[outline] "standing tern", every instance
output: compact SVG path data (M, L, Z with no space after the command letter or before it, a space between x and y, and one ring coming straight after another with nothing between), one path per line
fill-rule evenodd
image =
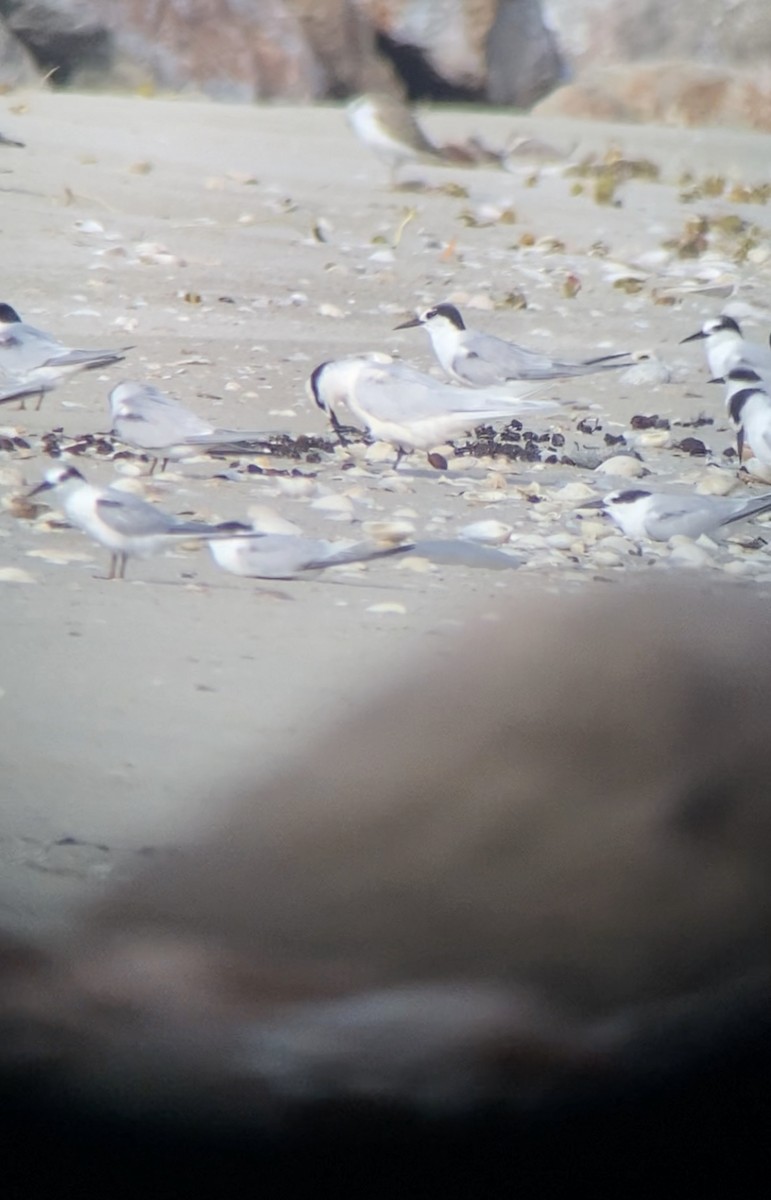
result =
M390 168L391 185L395 188L398 170L405 163L412 161L443 161L442 152L424 133L410 109L396 98L385 95L366 94L356 97L346 107L346 116L350 126L361 142Z
M740 325L734 318L724 314L717 318L706 321L700 330L682 339L680 344L701 340L705 340L705 350L711 375L716 379L726 378L733 369L745 367L756 370L766 384L771 385L771 347L744 339Z
M48 470L43 481L29 493L30 497L49 490L53 491L57 504L70 523L111 552L109 579L124 578L128 557L147 557L161 552L176 540L228 536L233 526L213 526L203 522L183 521L130 493L113 486L102 488L89 484L77 468L61 465Z
M467 329L459 311L453 304L441 303L394 327L399 330L423 326L429 335L436 358L447 375L465 386L479 388L501 385L518 380L545 380L584 375L610 369L633 365L628 352L618 353L577 362L560 361L540 352L523 347L495 336Z
M737 445L739 465L741 464L745 444L750 445L754 457L766 468L771 467L771 395L765 381L758 372L746 366L731 369L726 376L726 405L730 419L737 432Z
M466 435L480 424L493 421L509 421L527 412L549 413L557 407L553 402L528 399L541 388L531 386L517 396L508 389L504 392L471 393L439 381L400 362L384 360L384 355L367 358L348 358L324 363L315 369L308 382L310 392L317 405L331 417L339 403L344 403L355 418L363 423L373 438L390 444L397 450L396 467L407 452L414 450L428 451L445 441Z
M38 395L38 410L44 394L56 387L63 378L76 372L110 365L122 361L125 352L133 347L123 347L118 350L90 350L69 348L51 335L23 322L15 310L7 303L0 303L0 403L19 398L23 409L26 396Z
M602 508L629 538L639 541L645 539L660 542L666 542L678 535L695 539L703 534L712 535L727 526L771 509L771 492L751 499L651 492L643 489L627 489L613 492L600 499L581 504L580 508Z
M237 451L236 443L253 441L265 438L265 432L225 429L215 427L181 404L167 396L154 386L137 382L125 381L113 388L109 394L109 402L112 418L112 435L125 444L152 455L151 475L160 459L163 471L169 461L178 461L211 448Z

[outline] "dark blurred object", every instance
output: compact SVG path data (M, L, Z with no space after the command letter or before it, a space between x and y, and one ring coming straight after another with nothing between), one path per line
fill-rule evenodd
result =
M765 1189L771 1057L771 811L767 780L771 635L767 598L740 586L657 581L646 586L598 585L571 596L532 594L500 607L494 620L471 622L455 644L333 730L309 731L306 754L256 794L247 784L209 835L124 885L81 920L68 945L35 949L9 943L0 963L0 1110L7 1144L35 1147L17 1154L26 1177L17 1195L42 1195L64 1179L70 1190L115 1183L126 1194L220 1196L236 1173L261 1195L297 1186L320 1195L407 1195L441 1187L448 1195L552 1195L584 1187L604 1195L706 1179L748 1196Z

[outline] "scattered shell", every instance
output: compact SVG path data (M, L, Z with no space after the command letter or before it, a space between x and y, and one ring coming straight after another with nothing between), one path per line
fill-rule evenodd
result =
M332 494L318 497L311 501L310 507L338 519L351 519L353 515L354 503L349 496L338 494Z
M616 567L622 565L623 560L617 553L603 549L598 549L592 553L592 561L596 566L607 567Z
M380 544L389 545L398 545L412 538L415 532L415 527L413 523L405 520L381 520L379 521L368 521L362 523L362 531L367 537Z
M589 485L578 481L574 481L567 484L560 488L555 490L554 496L562 500L573 502L593 498L596 494L594 489Z
M459 531L459 536L466 539L492 545L501 545L509 540L513 531L513 527L501 521L493 520L483 520L462 527Z
M731 575L741 576L753 574L755 569L754 564L744 559L735 559L730 561L723 566L723 570L727 573Z
M438 570L437 566L426 557L418 554L407 554L398 561L395 566L397 570L408 571L417 574L425 574L434 573Z
M276 476L273 482L280 493L291 498L307 498L316 495L320 489L316 481L306 476L292 476L286 477Z
M628 455L617 455L607 459L595 468L595 472L627 478L638 478L646 474L647 470L641 460Z
M661 385L670 382L672 375L671 368L654 354L636 355L638 359L633 366L620 373L620 382L627 385L652 387Z
M737 479L734 473L717 468L709 469L697 482L694 489L697 494L721 496L729 495L737 486Z
M9 567L2 567L0 570L0 582L31 584L37 583L37 580L29 573L21 568Z
M270 534L275 533L296 536L303 532L300 526L284 517L268 506L262 505L252 505L247 510L247 514L255 532Z
M672 438L671 433L665 430L647 430L635 436L633 440L635 447L650 449L660 449L668 447L672 445Z
M691 540L678 535L672 538L669 543L671 547L670 560L680 566L698 568L713 565L714 561L713 557L705 547Z
M565 532L559 532L546 537L546 544L552 548L560 550L570 550L575 539L572 534Z
M365 611L378 614L391 614L406 615L407 609L405 605L401 603L393 601L384 601L368 606Z

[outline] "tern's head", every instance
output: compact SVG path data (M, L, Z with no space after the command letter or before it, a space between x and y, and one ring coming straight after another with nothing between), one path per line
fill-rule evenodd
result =
M0 325L21 323L21 318L14 308L9 304L0 302Z
M127 415L131 402L137 398L145 390L143 385L133 381L123 381L111 389L108 395L108 401L111 413L114 418L120 415Z
M746 406L751 399L759 396L763 399L757 403L767 403L771 408L771 397L766 392L760 376L752 368L741 366L732 369L725 378L728 390L727 405L729 416L735 426L741 427L745 414Z
M372 354L329 361L319 365L311 374L306 384L306 392L321 410L328 414L337 404L344 403L363 370L371 366L373 362L392 362L389 355L374 353Z
M43 481L30 492L28 496L33 496L45 491L51 490L76 481L85 482L84 477L74 466L59 465L51 468L46 471Z
M580 508L595 508L607 513L627 509L631 506L650 497L652 493L644 489L624 489L611 492L602 497L581 504Z
M604 507L608 510L619 509L633 505L650 497L652 493L644 489L625 489L615 491L608 494L604 497L602 502Z
M416 317L395 327L397 329L405 329L422 325L427 327L430 331L452 329L460 332L466 328L462 317L458 309L453 304L443 303L420 312Z
M680 344L696 340L705 339L721 334L741 338L743 333L736 319L724 314L717 318L708 320L699 331L682 339Z

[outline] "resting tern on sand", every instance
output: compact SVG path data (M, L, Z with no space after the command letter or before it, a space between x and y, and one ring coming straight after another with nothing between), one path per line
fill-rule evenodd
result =
M169 461L178 461L211 448L238 451L237 443L265 439L265 432L217 428L150 384L126 381L113 388L109 394L109 402L112 418L112 433L119 441L153 456L151 475L160 459L164 470Z
M95 350L73 349L60 342L51 335L22 321L18 314L9 304L0 303L0 404L19 398L23 409L26 396L38 395L38 410L45 393L52 390L67 376L76 372L110 365L122 361L125 352L133 347L123 347L117 350Z
M445 441L465 435L485 422L513 420L524 413L550 413L557 407L553 402L529 399L539 388L529 387L518 395L509 390L471 393L439 381L400 362L374 354L368 358L354 357L324 363L315 369L308 382L309 391L318 406L336 422L336 409L343 402L355 418L364 424L373 438L390 444L397 450L396 467L407 452L414 450L428 451Z
M546 380L584 375L609 369L632 366L633 361L627 352L602 356L580 362L566 362L491 335L468 329L458 309L453 304L441 303L394 327L399 330L423 326L429 335L436 358L447 376L468 387L481 388L501 385L518 380Z
M285 580L312 578L327 568L391 557L406 553L413 549L412 543L385 547L370 543L360 542L354 544L283 533L246 533L245 535L209 541L209 549L214 560L221 569L240 576L268 579Z
M771 493L748 499L744 497L737 498L651 492L643 489L616 490L602 498L580 505L581 508L600 508L608 514L627 536L635 540L647 539L664 543L674 536L683 536L695 539L704 534L712 536L725 527L771 509Z
M131 493L112 486L102 488L88 483L75 467L61 465L50 469L42 482L29 493L30 497L51 489L56 503L70 523L111 552L109 579L124 577L128 557L147 557L160 553L176 540L232 536L233 524L219 527L196 521L182 521Z

